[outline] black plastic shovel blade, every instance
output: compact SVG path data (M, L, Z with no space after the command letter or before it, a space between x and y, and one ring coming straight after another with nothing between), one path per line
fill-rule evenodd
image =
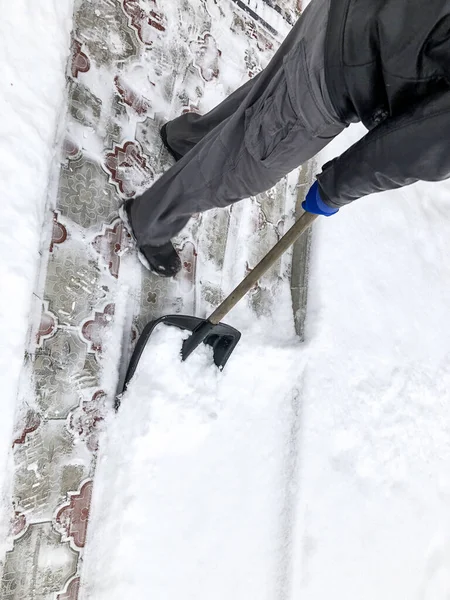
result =
M124 382L122 392L125 390L129 382L133 377L142 354L151 335L156 326L162 323L182 329L191 331L192 335L184 341L181 352L183 361L187 358L195 348L199 346L202 342L209 345L213 348L213 359L217 367L223 369L231 354L239 341L241 334L238 330L226 324L222 323L214 325L207 320L196 317L183 315L167 315L147 324L139 338L131 358Z

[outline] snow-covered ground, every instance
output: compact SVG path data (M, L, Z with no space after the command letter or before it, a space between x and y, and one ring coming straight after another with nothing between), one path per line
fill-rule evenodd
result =
M450 283L450 183L421 184L364 199L343 210L334 218L318 222L312 257L306 352L308 356L302 405L304 413L300 451L301 458L293 596L314 600L328 597L376 599L414 598L439 600L450 597ZM334 149L331 145L322 156L325 161L340 151L338 140ZM347 136L358 135L364 128L356 127Z
M307 335L308 364L305 377L304 416L301 443L300 491L296 532L294 593L310 599L329 597L345 598L447 598L450 592L449 547L450 436L449 415L450 350L448 309L450 297L449 281L450 221L449 183L422 184L361 200L331 220L318 222L312 257ZM330 146L321 158L327 160L340 151Z
M2 209L0 223L0 280L1 284L0 305L0 387L2 394L0 428L0 554L4 549L5 531L8 524L10 497L8 486L10 469L6 466L10 460L13 420L20 372L23 362L30 307L39 264L39 248L43 221L54 160L58 127L65 114L65 72L69 53L73 0L46 0L37 3L29 0L2 3L0 27L0 50L2 57L0 64L0 179L2 187Z
M292 337L281 345L248 330L222 374L211 363L211 356L205 346L180 365L181 332L164 326L152 336L138 373L124 398L118 417L110 420L98 467L99 480L95 484L90 538L84 562L85 597L98 600L151 595L155 600L182 598L251 599L278 598L285 585L289 563L290 530L284 520L290 513L292 492L289 478L296 455L297 436L292 431L298 419L299 379L302 369L299 346Z

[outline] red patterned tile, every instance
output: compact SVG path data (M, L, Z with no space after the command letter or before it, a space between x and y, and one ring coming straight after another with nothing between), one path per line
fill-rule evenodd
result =
M78 600L78 595L80 587L80 577L76 577L70 581L65 592L63 592L57 595L57 600Z
M23 423L20 424L19 428L19 432L13 442L13 447L17 444L21 444L25 443L27 435L37 430L41 422L41 420L37 412L30 408L27 412Z
M53 214L53 221L52 238L50 246L50 252L53 252L54 246L56 244L61 244L66 240L68 236L66 227L58 221L59 214L55 211Z
M197 41L190 44L190 48L195 57L194 64L199 70L203 79L208 82L218 77L219 73L218 60L221 55L221 51L218 49L216 40L209 34L204 34L203 37L199 36Z
M16 511L13 520L11 524L11 534L13 537L17 537L21 535L25 531L27 524L26 515L22 513Z
M82 44L78 40L74 39L72 45L72 50L71 73L73 78L77 78L79 73L85 73L89 71L90 67L90 62L88 57L82 50Z
M44 339L49 339L55 332L57 328L57 321L55 316L51 313L46 310L46 307L43 307L39 329L36 335L36 340L37 346L40 346Z
M95 316L93 320L88 320L83 324L81 332L84 339L90 342L91 351L102 353L102 342L105 331L108 329L113 318L115 310L115 306L111 303L106 306L103 312L95 312Z
M191 112L199 114L200 112L199 107L196 105L192 104L192 102L189 102L189 106L186 107L182 109L182 114L185 114Z
M166 21L164 15L157 10L157 6L155 0L149 0L148 4L152 4L152 8L148 11L144 11L137 0L122 0L123 10L128 17L130 26L135 29L140 40L147 45L153 45L157 38L158 34L165 31L166 27Z
M92 244L95 249L102 257L108 265L111 275L117 279L120 267L120 257L126 250L132 246L132 238L120 220L115 223L113 227L105 227L105 231L94 239Z
M153 175L147 164L147 160L142 151L140 145L136 142L129 141L125 143L123 147L116 145L114 151L106 155L105 166L112 180L118 187L121 193L128 198L133 197L136 193L137 189L144 187L148 187Z
M70 493L70 502L59 510L56 516L56 523L64 530L63 539L66 541L71 539L76 548L84 548L86 542L86 538L89 515L91 499L92 495L93 481L89 479L81 488L80 493Z
M73 160L75 160L80 157L81 153L81 149L78 144L68 137L66 137L63 144L63 153L66 158Z
M124 80L123 78L118 75L114 80L116 88L122 100L125 104L129 106L140 116L145 115L151 106L149 100L135 92Z

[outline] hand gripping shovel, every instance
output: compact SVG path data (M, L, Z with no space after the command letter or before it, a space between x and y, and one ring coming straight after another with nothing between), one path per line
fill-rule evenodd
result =
M256 283L260 278L303 233L318 216L306 211L280 240L234 290L207 319L183 315L167 315L149 323L144 329L138 341L134 351L124 381L123 392L133 376L142 353L152 332L158 324L162 323L193 332L184 341L181 351L182 361L186 359L202 342L207 344L213 348L213 356L215 364L222 370L242 335L237 329L221 322L222 319Z

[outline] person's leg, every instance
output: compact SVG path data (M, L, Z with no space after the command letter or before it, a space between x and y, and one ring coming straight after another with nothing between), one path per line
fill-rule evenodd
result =
M192 214L216 207L223 207L239 200L267 190L288 173L312 157L343 129L333 112L323 87L323 48L329 0L313 0L267 67L255 79L245 94L238 90L234 99L226 101L202 118L193 121L193 132L198 125L198 136L204 135L187 154L161 177L146 193L132 201L130 211L132 226L139 244L163 245L182 229ZM190 139L195 140L195 131ZM225 112L232 113L224 118Z
M240 87L209 112L204 115L197 114L192 112L183 114L166 123L166 142L173 151L182 156L186 154L213 129L222 123L234 113L257 81L261 74L260 73Z
M166 123L167 144L178 154L184 156L189 151L211 131L233 115L248 97L252 89L256 87L261 88L266 84L270 77L269 73L275 73L282 67L283 59L298 41L305 27L304 22L310 19L311 8L307 8L302 16L298 20L273 57L268 67L241 86L209 112L203 115L195 113L185 113ZM261 87L260 78L264 82ZM312 0L317 2L322 0Z

